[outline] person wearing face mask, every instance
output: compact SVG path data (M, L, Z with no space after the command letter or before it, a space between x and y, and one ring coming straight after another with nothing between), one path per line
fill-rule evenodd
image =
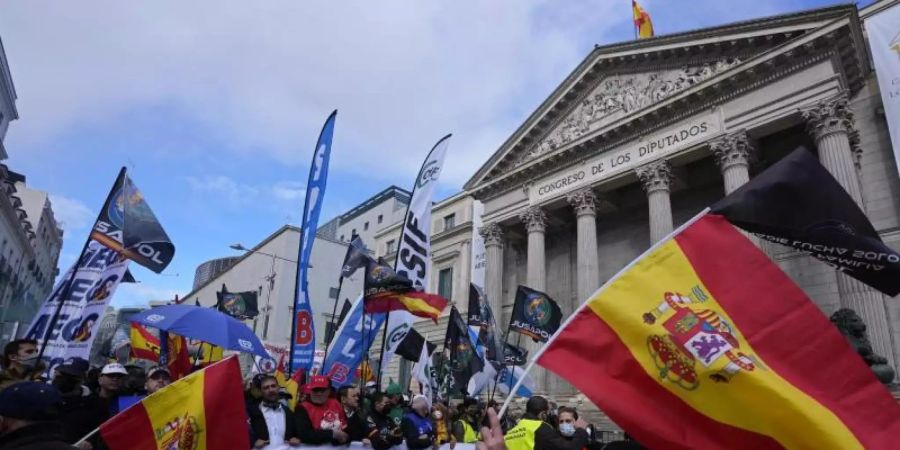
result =
M587 444L587 435L584 429L587 425L583 420L577 419L574 424L576 429L571 438L564 437L552 426L547 422L550 412L550 405L546 398L539 396L533 396L526 404L526 410L522 419L505 435L505 442L508 450L583 450Z
M422 395L417 395L412 399L411 410L405 414L401 422L401 427L407 448L412 450L429 448L435 446L435 435L434 428L430 419L430 407L428 399Z
M39 364L38 355L37 341L30 339L20 339L9 342L5 347L2 362L3 371L0 371L0 390L4 389L11 385L19 382L37 380L40 376L43 369L43 364Z
M481 423L482 413L478 400L474 398L466 398L460 408L460 416L458 420L453 423L453 434L457 442L466 443L475 443L480 440L480 436L478 432Z
M452 445L457 441L451 432L451 428L449 415L447 407L441 402L437 402L432 408L432 421L434 426L437 444L442 445L448 443Z
M83 383L89 364L87 360L77 357L66 359L61 365L56 367L52 384L60 392L61 398L59 409L59 419L62 425L65 441L74 444L78 442L101 424L108 414L91 394L90 390ZM91 443L97 443L98 438L93 438L77 445L81 450L89 450L94 447Z
M373 408L367 419L369 429L367 438L375 450L386 450L403 442L403 438L401 430L394 422L392 418L388 415L390 408L390 401L385 393L376 393L372 398Z
M589 438L587 431L587 424L580 420L577 412L574 408L566 407L560 407L558 411L557 420L559 434L563 436L567 440L571 441L575 439L577 434L581 433L584 439L585 445L581 447L582 449L586 448ZM579 428L576 424L581 422L582 426Z
M58 420L58 410L61 399L60 394L56 388L45 383L30 381L22 381L0 392L0 449L9 450L78 450L64 441L63 432Z

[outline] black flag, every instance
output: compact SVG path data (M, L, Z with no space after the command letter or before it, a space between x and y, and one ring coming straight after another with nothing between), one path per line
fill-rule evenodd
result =
M412 289L412 285L411 281L393 270L390 266L380 259L377 262L370 258L368 258L366 267L364 285L364 296L366 301L385 293L398 293L407 292Z
M509 331L515 331L530 337L536 342L546 342L556 332L560 325L562 317L561 311L557 303L544 293L519 285L517 290L515 302L509 326Z
M505 365L516 366L522 366L527 363L528 351L522 348L515 346L511 344L507 343L505 346L504 363Z
M733 224L764 239L803 251L890 296L900 294L900 254L885 245L871 223L853 199L808 150L799 148L711 207L711 213L722 215Z
M478 341L484 347L486 359L490 361L501 362L501 358L504 353L502 342L498 335L496 323L493 313L482 289L474 283L470 283L469 304L468 302L467 322L470 327L479 327Z
M467 393L468 383L473 374L481 371L484 364L476 352L469 336L467 326L456 307L452 307L445 340L445 348L450 350L450 357L448 362L449 374L451 378L451 386L460 392Z
M174 257L175 248L139 190L125 173L123 168L114 185L110 196L99 216L91 234L91 238L114 250L122 253L128 258L157 273L161 273Z
M336 323L335 326L335 330L340 328L340 326L343 322L347 315L350 311L352 307L352 303L347 299L345 300Z
M221 292L217 292L217 308L218 310L238 319L252 319L258 315L258 300L256 291L236 292L228 292L224 283Z
M424 337L414 329L410 329L404 338L398 346L395 353L408 361L417 362L421 359L422 346L426 344L426 341ZM433 353L437 346L427 341L428 349L427 354L429 355Z
M341 276L347 278L353 275L358 269L366 267L368 261L372 259L368 254L365 246L362 240L359 236L355 236L348 246L342 267Z

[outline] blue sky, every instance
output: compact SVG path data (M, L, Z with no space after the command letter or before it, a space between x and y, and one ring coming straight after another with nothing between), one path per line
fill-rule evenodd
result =
M120 288L114 305L134 305L189 292L195 266L210 258L236 254L227 245L238 242L251 246L288 221L296 224L301 213L308 163L321 123L333 108L339 109L323 222L391 184L408 188L427 150L445 133L454 132L438 199L453 194L595 45L632 39L630 2L625 0L357 1L178 2L62 1L5 2L0 19L0 30L17 90L20 119L12 124L6 140L10 168L26 174L30 187L50 191L57 217L65 223L65 243L60 261L63 270L73 262L119 167L125 164L176 245L176 258L161 277L140 267L132 269L141 283ZM833 4L816 0L644 0L658 35Z

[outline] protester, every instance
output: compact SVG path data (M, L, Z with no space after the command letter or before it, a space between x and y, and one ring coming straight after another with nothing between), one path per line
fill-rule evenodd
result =
M459 408L460 412L460 418L453 423L453 435L458 443L475 443L480 440L480 436L477 431L480 427L483 413L481 408L477 399L473 398L466 398Z
M285 444L297 447L300 443L300 435L295 414L279 402L279 385L275 377L270 375L262 375L253 379L261 394L261 399L248 407L248 415L250 422L252 447L256 449L273 450L283 448Z
M83 383L89 367L88 361L82 358L74 357L66 360L60 365L56 367L52 384L61 393L61 402L59 408L59 420L62 426L64 441L70 443L75 443L98 427L107 417L108 413L92 395L90 390ZM78 445L79 449L88 450L94 447L90 442L84 442ZM91 441L96 442L98 437Z
M104 419L111 417L119 412L119 407L118 400L124 389L124 384L127 373L126 369L120 364L116 363L110 363L103 367L98 378L99 390L94 396L99 402L107 413L107 415Z
M432 421L435 431L437 445L442 445L446 443L454 443L457 441L451 432L451 423L448 408L441 402L437 402L432 408Z
M577 433L580 431L584 434L585 445L580 448L585 448L589 440L587 429L587 424L582 421L583 425L579 431L576 425L580 420L579 416L576 410L573 408L563 406L559 408L557 418L557 429L560 435L569 441L574 440Z
M168 369L163 366L154 366L147 373L143 388L147 395L150 395L167 386L171 383L171 375Z
M587 444L587 435L585 429L587 425L582 419L577 419L574 423L576 430L571 438L564 437L546 421L550 415L550 405L544 397L534 395L526 404L526 412L522 419L505 436L506 447L510 450L583 450Z
M3 371L0 371L0 390L4 389L9 386L17 382L35 380L39 378L44 364L39 364L38 355L37 341L30 339L20 339L11 341L5 346L2 362Z
M72 446L65 443L62 427L57 419L61 397L56 388L45 383L30 381L20 381L14 385L0 391L0 450L77 450Z
M353 386L343 386L338 391L338 397L344 412L346 418L347 426L345 430L347 432L349 441L362 441L366 436L368 431L368 427L359 406L360 397L359 393L359 389Z
M127 372L127 375L124 382L123 394L128 395L134 395L143 396L147 395L145 388L145 386L147 375L143 367L135 364L128 364L124 366Z
M368 439L375 450L386 450L394 446L402 443L403 439L402 431L387 414L389 410L390 402L386 394L382 393L376 393L372 399L373 408L367 418L368 428L369 428Z
M310 397L301 403L301 407L297 408L296 413L299 424L301 439L304 444L318 445L329 444L341 445L349 442L349 436L345 430L347 426L347 420L343 408L339 402L330 396L331 392L330 383L327 377L317 375L309 377L309 382L304 386Z
M391 380L385 392L388 396L390 402L390 406L388 414L390 416L397 426L400 426L402 419L406 412L406 406L404 402L401 385Z
M404 415L401 424L403 435L408 449L424 449L434 446L435 442L435 433L430 418L430 407L428 399L422 395L417 395L412 399L411 410Z

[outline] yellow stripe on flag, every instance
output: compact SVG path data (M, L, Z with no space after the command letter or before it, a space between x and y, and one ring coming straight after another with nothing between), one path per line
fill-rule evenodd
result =
M432 317L438 317L442 311L426 303L424 300L412 297L405 296L401 294L397 298L405 305L405 309L414 314L418 312L426 314Z
M166 387L159 393L164 395L151 395L142 401L151 424L158 449L179 448L187 448L195 450L207 450L206 441L203 437L207 428L204 403L204 385L205 373L201 370Z
M862 445L845 425L833 412L768 368L734 324L728 314L711 295L676 241L670 240L639 262L590 300L587 306L614 331L649 375L673 394L699 412L716 421L771 437L787 448L819 448L862 449ZM737 343L731 354L743 354L742 364L752 361L752 371L744 368L734 372L735 365L726 357L713 358L707 368L700 359L693 366L698 384L676 375L670 365L660 364L660 353L652 350L651 337L674 348L671 327L679 326L679 322L666 321L681 307L672 305L680 300L689 300L688 309L701 319L716 326L731 326ZM670 303L666 302L659 287L664 287L668 292L686 294ZM642 318L655 312L659 313L659 319L652 324L645 323ZM727 382L714 382L709 376L733 374ZM760 295L778 295L773 292L760 292ZM686 320L693 320L688 313Z

